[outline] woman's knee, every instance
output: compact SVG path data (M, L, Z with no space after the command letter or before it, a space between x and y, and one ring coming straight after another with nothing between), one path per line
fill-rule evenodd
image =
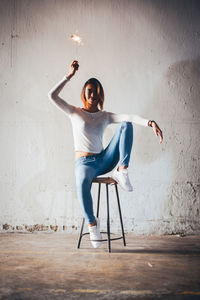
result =
M132 122L126 121L122 121L121 123L121 127L124 129L126 129L133 130L133 126Z

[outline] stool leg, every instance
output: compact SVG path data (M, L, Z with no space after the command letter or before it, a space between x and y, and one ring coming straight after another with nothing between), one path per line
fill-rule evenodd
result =
M124 230L123 224L121 211L119 197L117 184L115 184L115 187L117 199L119 212L121 227L123 239L124 246L126 246L126 244Z
M110 221L109 206L109 199L108 188L108 184L106 184L106 188L107 202L107 227L108 243L108 248L109 252L111 252L111 248L110 235Z
M98 196L97 209L97 215L96 213L98 219L99 214L99 210L100 198L100 197L101 183L99 183L98 192Z
M77 248L80 248L80 245L82 237L83 230L85 222L85 218L83 218L81 229L79 239Z

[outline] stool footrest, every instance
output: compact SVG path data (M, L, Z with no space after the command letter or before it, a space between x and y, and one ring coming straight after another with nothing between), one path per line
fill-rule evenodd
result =
M110 241L115 240L123 239L123 236L119 236L121 237L111 238L110 237ZM100 240L89 240L92 241L101 242L108 241L108 239L104 239ZM83 233L82 236L91 234L88 232L85 233ZM102 232L100 233L102 234L108 234L108 232L104 232L106 231ZM113 233L110 233L111 236Z

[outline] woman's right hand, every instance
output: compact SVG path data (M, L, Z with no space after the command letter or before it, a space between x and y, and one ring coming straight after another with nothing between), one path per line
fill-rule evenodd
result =
M75 72L78 70L79 66L78 62L79 61L75 60L71 63L69 72L68 76L70 77L74 76Z

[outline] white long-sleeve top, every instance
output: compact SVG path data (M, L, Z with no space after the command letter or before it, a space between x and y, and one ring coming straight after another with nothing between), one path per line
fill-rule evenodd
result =
M72 125L74 141L74 145L75 151L81 151L95 153L99 153L103 150L103 146L102 141L104 131L107 126L112 123L119 123L123 121L128 121L140 125L144 126L148 126L148 120L134 114L117 114L110 112L105 111L105 110L92 113L86 111L79 107L74 106L68 103L64 100L58 96L60 92L69 80L66 76L59 82L49 91L48 96L50 100L53 100L53 103L65 113L70 118Z

